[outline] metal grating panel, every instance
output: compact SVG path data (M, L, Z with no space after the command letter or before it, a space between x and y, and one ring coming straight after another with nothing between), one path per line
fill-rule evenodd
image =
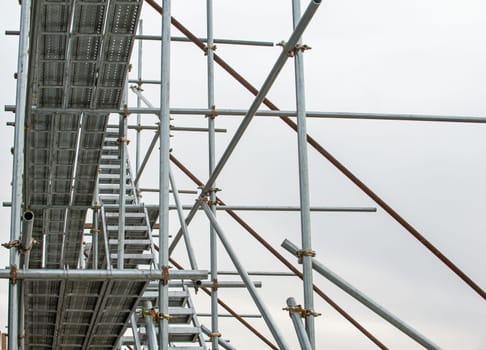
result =
M40 0L33 3L31 42L31 68L29 78L31 104L38 107L113 109L119 107L133 43L134 32L140 11L141 1L75 0L44 1ZM30 268L48 268L77 267L82 244L82 237L87 210L82 207L91 206L108 115L90 114L43 114L33 111L27 117L25 204L34 210L35 219L33 237L41 243L39 248L31 252ZM26 313L26 332L25 343L27 349L81 349L90 343L106 345L106 349L112 349L128 319L126 310L133 306L146 284L139 283L116 286L122 290L134 290L136 294L127 296L117 310L115 300L110 300L111 284L100 282L75 283L70 281L29 281L24 284L24 298L32 311ZM106 337L89 338L94 333L93 324L102 313L105 318L117 321ZM109 302L114 307L110 313L101 312L100 306Z

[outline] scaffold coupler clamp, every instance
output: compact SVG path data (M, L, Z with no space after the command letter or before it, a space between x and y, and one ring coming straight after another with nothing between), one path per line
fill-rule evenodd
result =
M169 272L170 266L164 265L166 266L162 266L162 278L160 282L161 284L165 286L169 284L169 277L170 273Z
M216 112L216 107L217 106L213 105L212 104L210 113L205 116L208 117L212 119L215 119L218 115L217 110Z
M291 316L292 313L297 313L299 314L301 318L306 318L307 316L311 316L316 317L320 316L323 314L313 311L315 310L307 309L303 308L302 305L299 304L294 307L287 307L283 308L284 311L288 311L290 316Z
M218 337L218 338L222 337L222 334L220 332L216 331L214 332L212 332L208 334L209 338L212 339L214 337Z
M208 204L209 200L207 193L206 195L202 195L202 192L201 195L195 200L196 202L197 203L201 205L204 203Z
M16 265L11 265L10 270L10 281L12 285L15 285L17 281L17 273L18 269Z
M4 243L2 243L2 246L8 249L15 248L17 248L19 254L23 254L24 255L28 252L33 248L33 246L38 244L37 240L33 239L28 243L30 244L26 247L23 246L21 240L17 240L11 241Z
M313 48L308 45L304 44L296 44L294 48L287 52L288 56L291 57L295 57L296 53L299 51L304 52ZM287 43L284 41L282 41L276 44L277 46L281 46L284 50Z
M12 240L14 241L5 242L7 243L2 243L2 246L6 248L7 249L16 248L20 249L22 244L20 240Z
M142 92L144 91L142 87L141 88L142 84L142 81L140 80L138 80L136 85L130 85L130 89L133 91L137 91Z
M215 51L217 48L218 47L214 44L206 44L204 47L204 55L207 56L209 51L210 50L211 50Z
M118 145L122 143L126 143L128 145L130 143L130 139L129 141L128 137L124 136L126 137L119 137L116 141L116 142Z
M160 320L164 319L168 320L172 319L172 316L168 314L164 313L156 312L158 311L154 308L147 310L143 308L142 307L141 314L143 317L150 316L154 322L160 322Z
M212 281L212 289L213 291L217 291L219 288L219 283L217 278L214 278Z
M213 187L214 188L210 188L208 191L208 193L214 193L221 192L222 190L221 188Z
M314 257L316 256L316 252L314 250L310 249L302 249L296 251L296 255L298 258L298 263L301 264L303 263L303 257L306 256Z
M27 247L23 247L22 245L18 248L19 254L20 254L24 255L31 251L34 246L38 244L38 241L32 238Z
M215 206L220 205L222 204L221 200L218 198L217 197L214 201L210 200L207 201L207 205L211 207L211 206Z

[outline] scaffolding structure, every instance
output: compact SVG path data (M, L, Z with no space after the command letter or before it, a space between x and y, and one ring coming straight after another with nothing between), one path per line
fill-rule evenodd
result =
M302 350L318 349L319 311L315 309L315 297L324 300L378 348L388 349L387 345L328 296L314 281L315 273L325 278L425 348L438 350L440 346L334 272L323 263L312 244L311 212L374 213L376 207L312 206L310 199L308 148L318 152L364 193L484 301L486 293L480 286L384 200L307 133L307 118L415 121L462 123L486 123L486 118L459 116L318 112L306 110L304 75L304 56L309 47L300 39L322 4L320 0L292 0L292 32L280 44L281 50L259 89L255 87L216 53L216 45L275 46L270 42L214 38L213 0L206 0L206 38L197 37L171 14L171 1L137 0L22 0L20 29L19 40L16 105L6 107L15 114L15 138L13 162L10 241L4 244L10 249L10 268L0 270L0 278L9 279L8 349L137 349L242 349L246 346L223 338L221 320L228 316L240 323L257 337L266 349L293 349L287 340L294 337ZM254 118L260 116L280 120L297 133L299 206L226 204L218 193L218 179ZM171 44L179 41L192 43L207 56L207 104L205 108L174 108L171 104ZM284 240L281 252L239 215L238 211L299 212L301 241ZM234 238L227 230L218 212L224 212L288 269L285 273L272 270L252 271L246 267ZM171 132L206 132L208 145L208 178L199 178L171 149ZM215 96L215 66L219 66L255 97L248 109L217 108ZM262 283L253 279L254 275L293 278L302 280L302 298L290 294L278 311L269 308L260 291ZM294 63L295 110L281 110L268 99L268 94L283 68ZM160 79L149 80L142 77L142 46L145 41L161 42ZM240 314L219 297L221 288L247 289L257 314ZM191 223L199 212L209 223L209 264L200 262ZM239 116L241 120L221 155L217 156L216 135L228 131L215 126L218 117ZM144 35L141 17L142 7L150 8L161 16L161 35ZM152 154L158 148L158 188L144 187L142 181ZM171 116L205 116L208 127L173 126ZM160 86L160 106L154 106L144 93L143 86ZM208 315L199 312L195 292L210 296ZM280 331L279 321L284 315L294 325L295 336ZM177 175L185 175L198 190L180 189ZM224 272L218 258L224 252L235 268ZM137 54L137 79L129 79L133 52ZM158 197L157 204L146 203L142 194L155 193ZM177 214L177 232L171 232L170 211ZM265 332L248 322L252 318L261 319L266 328ZM185 252L184 265L176 260L174 251ZM147 114L158 119L152 126L145 122ZM153 135L145 150L143 135ZM296 261L284 258L283 250L287 250ZM210 326L200 323L203 317L210 317ZM185 36L172 36L173 26ZM136 96L136 106L131 106L129 95ZM135 165L132 170L129 154L135 155ZM137 137L132 143L128 136L133 130Z

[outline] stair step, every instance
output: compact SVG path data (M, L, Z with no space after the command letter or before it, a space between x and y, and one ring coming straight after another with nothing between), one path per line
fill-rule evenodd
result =
M197 327L191 327L189 326L185 327L173 326L169 326L169 341L172 342L197 342L200 331L201 330Z
M186 305L188 298L187 292L180 290L174 291L170 289L168 293L169 295L169 307L183 307ZM148 290L146 289L142 297L143 300L149 300L154 301L158 299L158 284L155 288Z
M101 196L105 195L116 194L118 197L120 194L120 186L116 184L114 188L111 188L99 187L99 195ZM133 192L133 190L131 186L125 186L125 193L129 193Z
M148 230L148 226L147 225L143 226L134 226L126 225L125 227L125 231L140 232L146 231ZM118 231L118 225L107 225L107 230L110 231Z
M112 155L102 154L100 158L102 160L100 161L107 160L120 160L120 156L118 155Z
M125 245L137 246L141 246L145 247L146 246L150 246L151 244L150 240L142 239L125 239L124 242ZM110 239L109 241L109 245L118 245L118 240L116 239Z
M100 181L99 185L119 185L120 181L120 174L114 174L100 173L98 176L98 180ZM131 178L127 173L126 181L127 179L127 184L131 183Z
M120 168L120 164L105 164L101 163L99 166L100 169L118 169Z
M141 212L130 212L128 208L126 208L125 218L144 218L146 217L145 213ZM117 212L106 212L105 214L106 218L118 218L119 214L118 210Z
M118 198L104 198L100 196L100 198L103 203L103 204L114 205L118 205L119 203ZM134 199L126 199L125 202L128 206L129 205L134 203Z
M98 195L100 198L104 203L108 203L117 204L119 200L119 194L113 194L106 193ZM125 202L129 201L133 201L135 200L135 196L130 195L126 195L125 198ZM115 202L117 203L112 203Z
M120 188L120 184L99 184L98 188L100 189L98 190L113 189L118 189ZM130 189L130 187L127 188ZM119 179L119 176L118 177Z
M127 253L129 254L124 254L124 261L131 260L132 264L137 265L146 265L150 264L153 260L153 255L151 254L133 254ZM118 254L113 254L113 253L109 255L112 262L112 263L117 261L118 259Z
M192 320L195 312L193 308L187 307L169 307L169 308L168 312L171 317L169 321L170 324L189 324Z
M120 185L118 184L109 184L110 186L114 186L112 187L104 187L103 184L100 184L98 188L99 189L99 193L100 195L109 194L115 194L119 195L120 193ZM125 186L125 192L133 192L133 190L131 186ZM119 191L116 193L114 193L114 191Z

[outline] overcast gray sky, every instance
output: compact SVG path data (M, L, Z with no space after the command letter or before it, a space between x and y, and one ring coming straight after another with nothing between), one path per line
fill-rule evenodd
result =
M305 54L307 101L308 110L407 113L486 116L486 2L479 0L368 0L324 1L303 39L313 49ZM486 289L486 162L486 126L477 124L447 124L407 122L348 121L308 119L308 132L374 190L481 286ZM483 300L447 269L379 208L377 213L359 214L312 213L313 241L318 259L445 349L486 350L486 308ZM222 198L229 204L298 204L296 134L277 119L260 118L254 120L218 181ZM242 1L215 0L215 37L276 41L286 40L291 32L291 1ZM190 43L173 43L171 106L176 107L206 107L206 57ZM309 149L312 204L318 206L375 206L372 202L313 150ZM371 349L376 348L324 302L316 297L316 310L324 314L316 320L319 349ZM392 349L414 349L420 347L324 280L316 275L315 282ZM281 49L218 46L217 52L255 85L260 86ZM264 284L262 294L293 348L297 348L294 333L287 314L281 310L288 295L303 303L301 285L294 279L261 278ZM285 237L299 243L299 214L245 213L241 215L278 248ZM222 224L248 269L284 271L283 267L266 253L235 224L221 212ZM172 140L173 153L188 165L204 182L207 178L206 135L200 134L174 133ZM17 38L1 36L1 105L14 103ZM218 68L216 72L216 107L248 108L253 97ZM178 0L173 3L173 15L199 36L205 36L205 1ZM294 109L293 62L289 61L268 97L282 109ZM4 125L0 127L1 157L4 171L0 173L1 201L10 201L12 128ZM258 349L265 348L232 320L222 320L221 331L236 347ZM200 213L190 227L201 266L207 268L207 223ZM157 79L159 74L158 43L144 42L143 78ZM19 7L16 0L2 1L0 30L17 29ZM257 311L244 291L221 290L221 294L242 314ZM240 119L233 117L218 117L216 127L227 128L229 133L218 135L218 155L222 153ZM146 4L143 14L146 35L160 33L160 17ZM156 156L143 177L144 187L157 186ZM174 125L205 126L206 120L201 117L175 117ZM4 303L0 304L0 325L6 324L7 306L6 299L7 281L0 285ZM4 229L1 242L8 240L9 208L1 208L0 213ZM144 92L154 105L158 105L158 91L147 85ZM178 188L193 189L194 185L177 172ZM197 295L198 311L208 312L207 300ZM225 255L221 253L221 269L233 269ZM8 251L0 251L3 267L8 264ZM143 201L155 204L155 197L145 195ZM171 216L172 233L177 229L175 216ZM184 262L182 245L175 254ZM13 115L4 113L4 122L13 120ZM184 203L193 204L193 197L185 196ZM146 145L152 137L148 132L143 139ZM155 118L145 117L145 123L155 123Z

